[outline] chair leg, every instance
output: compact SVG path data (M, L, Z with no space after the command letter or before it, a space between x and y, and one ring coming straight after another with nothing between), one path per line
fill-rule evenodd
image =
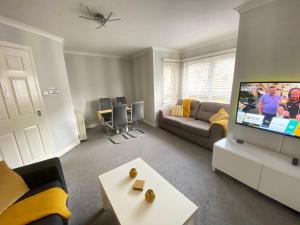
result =
M110 129L107 125L106 127L107 129L107 134L109 138L111 135Z
M140 132L144 134L144 131L143 131L139 129L135 129L138 130Z
M126 139L130 139L123 133L121 135Z
M144 131L140 130L142 129L137 128L135 129L144 134ZM136 123L136 127L138 124L139 123Z

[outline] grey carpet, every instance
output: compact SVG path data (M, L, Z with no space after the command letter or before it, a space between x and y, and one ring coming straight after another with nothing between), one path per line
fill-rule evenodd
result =
M153 129L146 126L142 128L146 134L141 137L130 139L124 143L116 145L107 140L105 133L98 129L88 130L88 140L84 142L61 158L69 193L69 207L73 214L69 225L108 225L117 224L111 211L101 211L98 175L136 158L140 157L144 160L199 207L198 214L198 223L202 225L293 225L300 224L300 214L265 196L220 172L214 173L211 169L212 152L197 145L178 137L159 128Z

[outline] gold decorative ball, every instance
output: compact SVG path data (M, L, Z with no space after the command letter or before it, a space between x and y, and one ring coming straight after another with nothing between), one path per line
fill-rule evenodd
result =
M148 189L145 193L145 198L147 202L153 202L155 198L155 194L153 190L152 189Z
M133 168L129 171L129 175L131 178L135 178L137 175L137 170L134 168Z

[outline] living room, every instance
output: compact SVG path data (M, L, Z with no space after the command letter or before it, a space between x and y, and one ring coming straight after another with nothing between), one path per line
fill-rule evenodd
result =
M69 224L73 225L120 224L292 224L299 224L300 199L298 193L300 186L300 170L297 164L300 157L298 128L299 95L296 106L298 113L293 117L288 104L299 88L299 32L296 28L299 17L300 2L296 0L243 0L135 1L131 2L99 0L79 1L36 1L0 0L0 7L0 84L0 171L0 197L0 213L0 224ZM261 111L259 96L271 93L273 88L282 97L277 107L282 107L284 112L280 121L287 121L284 131L266 120L266 113ZM99 105L99 98L108 98L112 105L110 115L118 108L116 97L125 97L126 129L109 129ZM51 205L35 203L30 213L22 204L28 204L50 188L58 198L48 197L52 201L59 199L64 203L58 212L44 213L34 217L32 212ZM134 113L135 103L142 103L142 121L127 127L140 135L132 137L126 127ZM238 120L250 111L260 123ZM250 96L254 87L256 91L255 103L241 100L245 93ZM144 180L142 191L131 190L136 179ZM287 132L288 122L294 123L295 131ZM18 195L8 199L10 189ZM222 114L222 120L213 121L218 113ZM78 122L75 112L79 113L84 121ZM24 211L28 216L14 216ZM273 122L279 117L276 110ZM17 179L18 187L12 184Z

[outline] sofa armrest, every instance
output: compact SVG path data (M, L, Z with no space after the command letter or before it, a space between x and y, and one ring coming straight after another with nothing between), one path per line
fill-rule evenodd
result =
M61 183L63 188L67 193L67 189L63 172L59 158L52 158L47 160L39 162L25 166L14 169L14 171L20 175L24 180L30 189L37 187L52 181L59 180Z
M159 110L159 119L165 117L165 116L169 116L170 112L171 106L165 106Z
M210 139L213 140L217 141L225 137L226 136L224 128L220 125L216 124L212 124L210 128Z

